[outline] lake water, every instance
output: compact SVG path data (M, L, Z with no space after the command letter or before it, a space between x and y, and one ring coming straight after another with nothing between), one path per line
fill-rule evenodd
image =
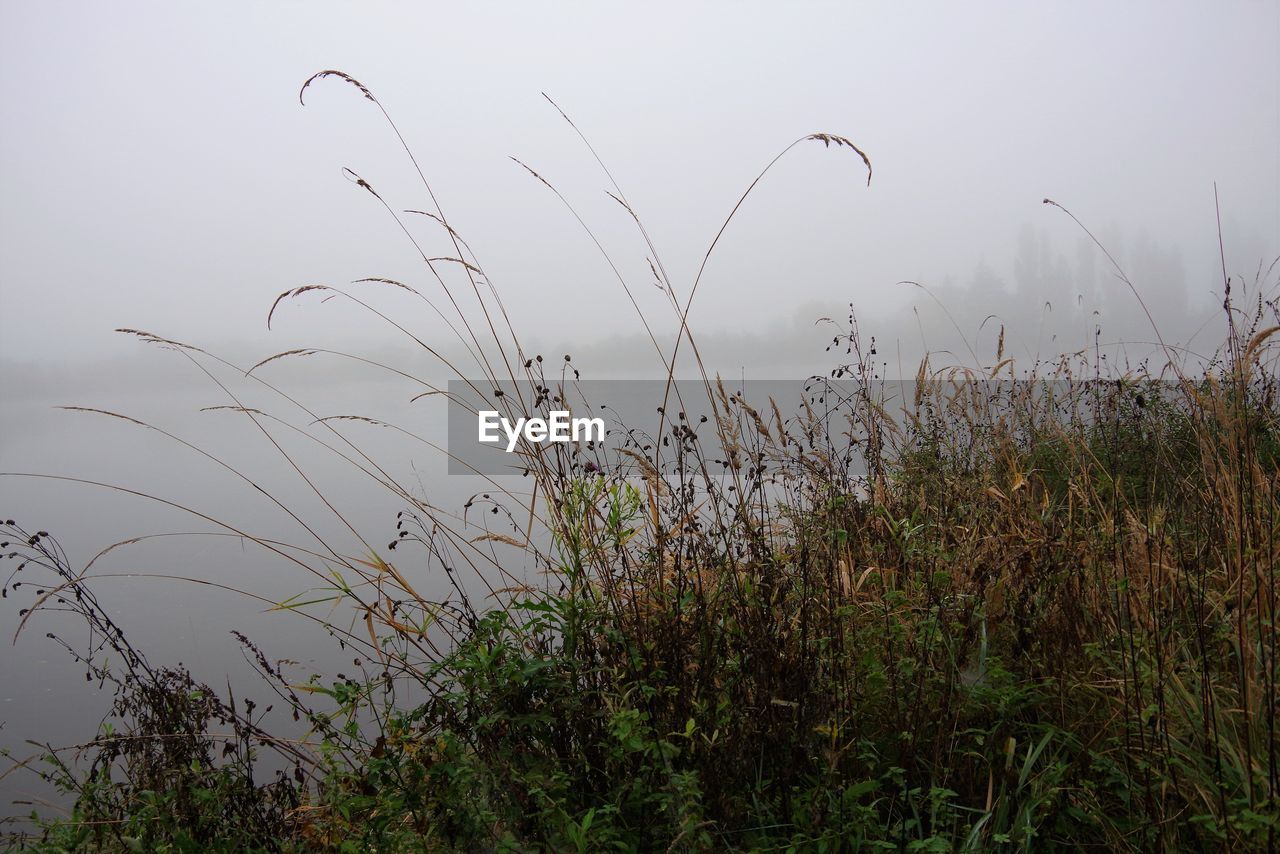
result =
M159 574L207 580L279 601L321 584L304 570L211 522L160 502L99 487L52 478L0 476L0 515L31 531L46 530L59 540L77 570L107 545L132 537L180 533L118 548L93 565L93 589L110 615L154 665L186 664L197 679L216 687L231 683L238 697L251 697L262 707L275 699L247 665L231 630L244 632L272 658L296 660L293 677L350 670L352 657L312 621L291 613L268 613L261 602L219 588L145 576ZM103 408L163 428L235 467L293 511L341 554L362 558L367 550L244 413L227 411L201 412L202 407L233 404L225 392L176 354L154 354L178 363L135 385L126 377L88 375L61 387L7 389L0 417L0 470L95 480L180 503L243 531L307 548L317 548L317 540L251 484L212 460L156 431L104 415L55 409L66 404ZM19 758L39 752L28 739L62 747L91 739L111 702L110 692L86 681L84 668L46 634L53 631L75 646L88 637L73 615L39 611L14 644L20 609L32 604L39 577L28 569L26 584L0 601L0 723L0 744ZM274 437L356 531L407 574L418 591L428 598L449 596L448 581L407 548L389 554L384 548L396 535L396 515L408 503L314 441L267 418L262 421ZM356 414L387 420L443 445L444 403L437 399L408 403L418 387L373 373L326 379L323 364L282 384L320 416ZM475 477L447 475L444 455L389 428L341 421L333 425L417 498L458 513L470 495L493 485ZM338 440L293 405L234 373L218 373L240 400L336 444ZM0 800L6 816L30 813L26 800L66 802L32 774L17 771L0 780ZM353 609L342 604L331 616L337 624L350 621ZM518 478L502 478L514 490L523 486ZM533 574L533 570L509 565L508 571Z

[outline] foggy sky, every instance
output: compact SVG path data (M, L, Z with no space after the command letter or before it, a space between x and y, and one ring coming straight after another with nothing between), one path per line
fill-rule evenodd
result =
M927 284L971 331L986 313L1009 314L1013 332L1030 336L1050 300L1068 330L1084 326L1066 315L1106 305L1110 336L1140 338L1150 331L1076 224L1040 200L1054 197L1108 243L1157 311L1180 332L1210 315L1221 279L1212 185L1221 197L1229 273L1249 276L1280 249L1280 5L1273 2L1201 3L912 4L458 4L116 4L3 2L0 22L0 361L87 373L137 353L140 345L110 332L119 325L257 356L299 345L389 349L396 336L350 307L308 299L282 309L268 334L265 313L280 291L307 283L342 285L366 275L398 278L439 295L412 246L378 202L342 175L344 165L361 174L396 210L429 205L410 163L375 107L343 82L322 80L299 105L299 84L318 69L342 68L372 88L403 131L452 223L477 251L524 340L600 353L642 331L608 265L561 202L508 158L515 154L559 188L605 245L659 332L670 336L676 324L651 281L644 244L588 150L541 93L551 95L587 135L643 220L682 296L721 221L760 169L792 140L815 131L843 134L868 153L876 170L869 188L856 155L808 142L782 160L743 207L713 255L690 317L696 331L746 344L727 359L748 358L760 341L805 343L817 316L854 310L901 334L929 337L937 306L901 279ZM400 295L367 290L427 340L447 342L447 329L420 304ZM408 223L430 252L446 254L440 231L417 219ZM819 358L828 332L818 331L811 344Z

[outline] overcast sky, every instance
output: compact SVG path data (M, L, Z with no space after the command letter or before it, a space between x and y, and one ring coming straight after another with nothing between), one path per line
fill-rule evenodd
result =
M507 158L515 154L557 186L602 240L660 331L675 328L648 271L647 251L586 148L540 93L552 96L586 133L643 219L681 295L724 216L765 163L795 138L817 131L845 135L867 152L876 170L869 188L857 157L812 142L791 152L762 183L713 255L693 313L694 328L717 334L799 328L844 302L866 316L899 317L921 293L895 282L918 279L977 316L1008 310L1020 275L1038 279L1022 296L1040 301L1060 272L1064 295L1080 289L1090 259L1074 222L1040 202L1050 196L1074 212L1150 280L1137 282L1158 306L1207 307L1219 279L1213 185L1219 185L1231 272L1250 274L1280 250L1280 5L1273 3L665 4L43 3L3 1L0 10L0 361L33 363L99 360L138 348L110 331L124 325L203 345L243 347L263 355L288 346L356 341L382 347L391 336L347 306L310 300L286 307L267 333L266 312L277 292L306 283L342 285L365 275L399 278L430 291L434 284L388 212L341 173L344 165L363 175L396 210L428 205L411 165L374 106L338 80L321 81L299 105L298 86L320 68L342 68L373 89L398 123L453 224L472 245L527 341L590 345L640 329L624 294L589 238L556 197ZM422 305L394 294L368 291L428 339L446 333ZM439 230L420 220L409 223L432 252L445 250ZM1100 263L1090 272L1102 292L1113 287Z

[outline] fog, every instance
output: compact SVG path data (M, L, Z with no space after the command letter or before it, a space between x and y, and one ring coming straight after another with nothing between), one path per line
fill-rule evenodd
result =
M1218 184L1230 273L1249 275L1275 252L1280 226L1280 66L1273 50L1280 18L1274 3L994 5L967 10L940 4L910 15L889 4L853 7L724 4L555 7L426 5L266 4L191 10L164 4L4 4L0 248L5 362L70 364L137 349L110 331L124 325L212 348L234 341L261 355L299 343L381 344L387 332L331 305L290 313L266 334L266 309L279 291L305 283L343 284L372 274L432 285L405 236L379 204L340 172L355 169L398 210L429 205L408 159L373 104L338 80L321 81L299 105L298 88L313 71L338 67L372 88L402 130L452 223L475 249L526 341L580 346L642 331L623 291L580 226L549 190L507 158L517 156L559 188L605 245L659 329L677 325L651 281L644 244L590 153L540 92L553 97L588 137L644 222L679 293L686 294L706 247L742 191L777 152L805 133L841 133L866 151L876 168L870 187L855 155L812 142L796 148L771 171L731 224L710 263L690 320L697 333L768 334L780 320L804 325L851 302L862 316L896 319L922 296L899 280L974 291L951 299L998 313L1028 284L1016 262L1027 238L1053 263L1092 265L1090 303L1128 301L1074 222L1040 201L1051 196L1107 241L1150 301L1209 308L1222 281L1213 195ZM432 336L444 328L420 311L414 328ZM441 235L412 221L415 232L433 247ZM1115 328L1117 339L1150 331ZM1038 272L1035 288L1059 286Z
M683 302L718 231L752 181L790 143L814 132L845 136L871 158L873 178L852 150L811 140L794 147L763 176L729 223L708 262L688 319L710 371L790 379L831 369L843 356L826 349L853 313L889 376L912 376L923 353L990 364L1003 327L1008 354L1028 363L1098 344L1122 363L1151 353L1155 323L1165 340L1207 354L1220 341L1223 269L1238 287L1273 288L1280 234L1280 6L1274 3L832 4L216 4L0 4L0 470L97 479L191 503L283 537L298 535L273 509L252 504L235 476L151 430L54 405L92 406L144 419L280 480L282 494L323 517L250 429L230 414L198 411L232 401L187 358L112 330L125 326L197 346L243 367L296 346L344 350L432 379L449 373L404 334L351 302L310 293L268 312L279 293L308 283L348 288L469 371L465 349L425 303L393 287L350 283L372 275L409 283L446 310L449 302L392 212L434 208L410 158L376 106L339 78L316 81L299 103L301 83L320 69L342 69L370 87L397 125L447 217L483 265L527 353L570 354L585 376L660 375L660 363L619 275L666 350L680 325L649 265L661 264ZM230 594L129 581L108 592L110 607L150 642L215 683L243 666L225 628L253 626L272 653L308 659L310 637ZM103 546L129 536L193 528L183 514L97 488L8 476L0 479L0 515L57 534L80 565ZM16 749L27 738L70 741L88 736L106 705L41 628L0 653L5 682L0 742ZM443 429L443 410L408 402L421 387L333 355L261 369L321 415L388 412L432 436ZM284 595L307 585L241 553L238 541L196 545L150 544L104 568L212 577ZM439 454L370 431L356 436L431 500L458 507L476 483L446 476ZM391 537L396 502L364 495L333 460L315 460L374 544ZM430 256L454 254L444 230L423 217L399 216ZM476 300L458 267L441 270L471 318ZM301 412L240 378L244 388L299 417ZM615 180L657 251L616 199ZM21 602L0 605L6 637ZM9 778L3 795L27 792Z

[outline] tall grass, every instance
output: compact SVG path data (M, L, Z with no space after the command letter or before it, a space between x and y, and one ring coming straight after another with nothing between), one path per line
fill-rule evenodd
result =
M775 158L732 209L687 292L674 285L621 187L611 193L634 219L681 335L668 353L650 332L663 376L692 363L714 417L695 423L672 381L653 440L613 450L532 443L518 448L533 490L521 495L499 483L477 500L496 522L481 526L421 500L338 430L338 423L306 411L315 437L404 501L397 541L377 548L348 526L365 551L347 555L324 533L333 520L298 520L313 540L289 546L225 526L315 575L327 605L342 602L356 617L326 627L365 662L361 677L297 686L244 638L262 674L310 731L298 741L271 736L254 713L176 671L154 668L95 603L90 583L46 537L11 527L13 556L50 573L33 607L74 607L96 630L85 660L118 683L117 726L89 744L87 773L49 750L47 773L76 795L75 813L28 843L110 849L176 847L703 850L1275 849L1280 810L1276 723L1278 498L1280 449L1274 338L1280 323L1272 282L1225 282L1223 347L1199 364L1160 340L1162 362L1117 372L1090 349L1025 368L997 352L968 364L921 364L914 383L888 383L853 317L840 337L839 396L819 377L801 406L754 408L704 366L686 320L700 279L720 237ZM435 255L405 226L436 291L382 279L365 282L412 291L454 332L463 364L415 333L413 319L387 313L357 291L313 284L282 293L271 313L309 294L337 295L376 315L513 418L546 409L577 373L570 361L526 354L494 286L421 175L431 221L448 254ZM232 405L295 465L276 436L289 425L232 398ZM217 359L192 346L132 331L205 367ZM279 753L278 775L261 783L252 770L261 749ZM544 584L528 585L505 568L517 559L544 568ZM441 601L418 593L429 573L448 578L453 593ZM264 387L268 363L323 351L277 353L245 372ZM814 133L807 140L865 155L844 137ZM339 77L381 108L371 91L339 71L311 78ZM405 216L352 174L401 227ZM491 395L524 379L540 393ZM429 689L425 702L403 700L406 684ZM340 503L313 487L342 527ZM322 620L294 601L279 609Z

